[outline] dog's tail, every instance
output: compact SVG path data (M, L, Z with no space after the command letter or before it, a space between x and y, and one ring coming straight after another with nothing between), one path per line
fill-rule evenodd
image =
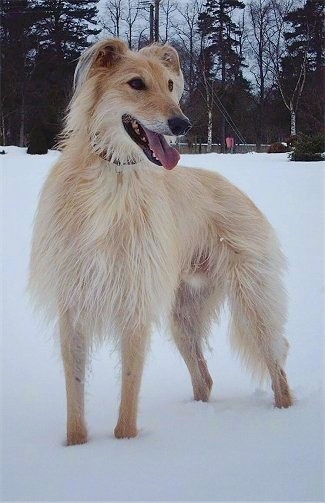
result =
M282 281L282 277L285 267L285 260L272 227L266 227L268 237L264 240L259 242L259 249L251 252L244 258L239 254L235 254L233 258L234 262L230 269L229 288L229 302L231 314L230 331L231 345L240 356L254 375L262 380L270 373L271 377L276 373L276 369L282 369L285 363L289 346L283 335L287 308L287 297Z

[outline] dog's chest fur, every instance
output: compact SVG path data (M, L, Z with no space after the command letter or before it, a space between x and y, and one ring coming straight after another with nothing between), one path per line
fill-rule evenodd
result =
M61 299L60 310L73 309L97 332L102 332L109 321L114 323L123 318L123 324L146 323L154 321L163 313L169 310L173 297L179 264L175 224L173 219L162 179L159 174L135 170L118 175L110 170L101 169L85 176L81 174L61 177L63 171L51 175L42 194L40 206L50 206L47 211L42 210L42 215L48 215L48 220L37 218L34 247L37 275L43 286L44 295L52 303L56 297Z

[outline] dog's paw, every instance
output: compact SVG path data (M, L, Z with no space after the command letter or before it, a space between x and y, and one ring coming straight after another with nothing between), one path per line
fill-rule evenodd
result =
M194 400L197 401L208 402L210 397L211 390L212 389L207 386L203 386L199 387L196 387L194 390Z
M67 436L67 446L71 446L76 445L83 444L87 443L88 439L87 434L81 435L73 434Z
M275 407L280 408L287 408L293 405L294 399L288 384L287 379L285 372L280 368L273 380L272 386L274 393L275 403Z
M287 392L280 395L276 395L275 398L275 407L278 408L288 408L294 404L294 399L290 391L288 390Z
M127 438L133 438L137 436L138 432L136 427L135 426L131 426L124 424L117 424L117 425L114 430L114 434L116 438L120 439Z
M67 435L67 446L71 446L76 445L83 444L87 443L88 440L87 431L85 427L77 427L79 428L75 428L68 430Z

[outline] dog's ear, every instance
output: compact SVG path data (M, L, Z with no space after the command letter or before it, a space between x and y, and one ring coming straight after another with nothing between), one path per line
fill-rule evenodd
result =
M114 66L123 56L128 50L127 45L122 41L118 39L106 39L95 44L84 51L80 57L74 75L74 87L75 91L78 91L86 81L91 73L91 70L98 68L109 68Z
M165 44L165 45L161 47L161 59L164 65L166 66L176 73L180 73L181 70L180 65L179 57L177 51L172 47L168 44Z
M179 101L183 93L184 87L184 81L183 76L180 65L179 57L177 51L173 47L168 44L160 45L156 44L152 44L152 45L142 48L139 52L149 58L153 57L157 59L171 72L175 74L176 78L173 78L174 84L174 93Z
M108 39L105 43L101 43L99 49L98 47L97 56L95 62L95 66L104 67L108 67L112 66L120 60L123 55L127 52L128 48L126 44L122 41L117 39Z
M173 47L168 44L161 45L153 44L152 45L142 48L139 52L148 56L152 56L158 58L161 62L163 64L173 72L180 75L181 71L179 57L177 51Z

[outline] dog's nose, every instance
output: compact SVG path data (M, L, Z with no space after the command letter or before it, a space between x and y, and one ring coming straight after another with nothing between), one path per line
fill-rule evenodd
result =
M180 117L174 117L168 120L168 125L173 135L178 135L185 134L191 127L192 126L189 120L185 117L186 118Z

